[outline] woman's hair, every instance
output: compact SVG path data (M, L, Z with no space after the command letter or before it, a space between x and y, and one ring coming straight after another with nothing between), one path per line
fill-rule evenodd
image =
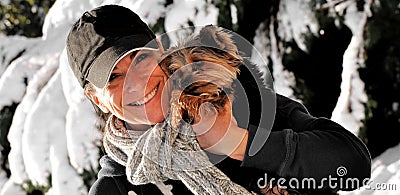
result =
M104 113L91 99L91 102L96 113L101 121L99 126L99 130L104 133L105 123L108 119L110 117L111 113ZM84 89L84 93L85 95L89 93L93 94L97 91L96 90L93 84L87 81L83 88Z

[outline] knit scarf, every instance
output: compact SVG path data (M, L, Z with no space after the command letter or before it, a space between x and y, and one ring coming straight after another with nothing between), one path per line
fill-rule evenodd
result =
M129 181L134 185L140 185L150 183L156 184L160 189L159 184L169 179L182 181L189 190L195 194L252 194L243 187L233 182L220 170L211 163L203 150L201 149L191 125L184 123L176 129L172 129L168 115L165 121L154 126L146 131L135 131L126 129L123 122L114 116L111 116L107 122L103 143L107 154L117 162L126 167L126 173Z

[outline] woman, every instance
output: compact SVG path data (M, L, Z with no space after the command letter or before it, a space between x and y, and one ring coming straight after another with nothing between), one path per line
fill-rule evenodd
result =
M126 172L126 161L129 157L124 150L128 150L132 140L135 141L151 127L165 119L162 109L162 92L167 79L166 75L156 64L162 50L160 44L146 44L155 38L154 34L136 14L124 7L113 5L106 5L87 12L74 24L68 36L67 43L68 56L71 68L79 81L89 99L103 112L111 115L107 122L109 129L105 134L112 138L104 140L107 153L100 161L102 168L99 173L99 177L90 190L90 194L163 194L188 194L187 183L169 179L164 182L153 182L154 184L133 185L127 180L131 175ZM220 154L230 156L215 165L235 183L250 191L257 191L266 172L269 176L300 179L313 178L317 181L336 175L338 167L347 167L347 175L341 175L341 178L355 178L361 181L370 176L370 155L364 144L357 138L339 125L327 119L311 117L302 105L283 96L277 95L276 117L269 138L256 155L249 155L248 151L256 133L264 124L259 124L261 114L259 102L256 97L250 106L250 124L244 129L231 124L229 130L223 127L229 126L231 119L230 114L217 116L216 122L208 133L197 136L200 146L205 148L219 141L214 139L215 135L223 130L231 134L234 139L238 138L239 146L226 150L226 144L210 151L209 156ZM308 191L320 194L332 193L340 189L354 189L358 187L332 186L323 181L319 188L294 186L301 191ZM255 82L247 69L242 66L241 73L238 78L248 95L252 95L253 90L257 91ZM235 113L241 103L240 99L232 104L234 117L241 116ZM124 78L132 70L135 77ZM123 90L129 91L129 97L123 97ZM130 139L119 139L128 133ZM202 132L201 126L195 132ZM124 89L124 79L127 83ZM239 124L241 118L237 117ZM134 67L130 68L131 63Z

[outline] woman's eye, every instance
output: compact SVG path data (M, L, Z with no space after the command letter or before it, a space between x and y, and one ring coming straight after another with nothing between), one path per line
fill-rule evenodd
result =
M109 82L110 82L114 80L115 79L121 75L119 74L112 73L110 76L108 83Z
M137 64L149 56L149 54L147 53L143 53L141 54L136 58L135 63Z

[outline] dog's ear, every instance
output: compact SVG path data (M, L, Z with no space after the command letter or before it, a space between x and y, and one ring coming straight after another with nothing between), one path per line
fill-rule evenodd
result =
M199 34L200 41L202 45L206 46L213 47L223 50L226 52L237 55L238 54L238 50L232 39L230 34L226 32L221 28L211 25L209 25L202 28Z

